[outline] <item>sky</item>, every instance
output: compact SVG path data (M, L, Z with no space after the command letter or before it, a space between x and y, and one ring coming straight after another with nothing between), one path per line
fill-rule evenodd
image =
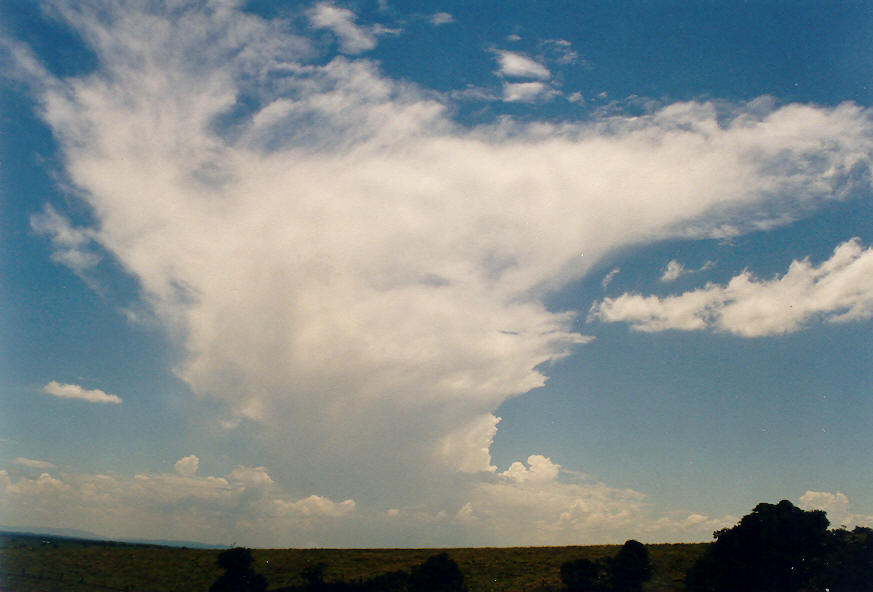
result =
M833 526L873 525L873 347L873 57L873 8L866 2L441 2L357 1L353 2L10 0L0 5L0 325L0 525L83 529L109 537L173 539L264 547L416 547L706 541L760 503L780 500L827 511Z

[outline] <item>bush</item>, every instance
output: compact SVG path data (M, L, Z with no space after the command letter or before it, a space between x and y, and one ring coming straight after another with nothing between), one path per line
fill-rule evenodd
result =
M409 578L409 592L465 592L464 576L457 564L447 553L441 553L427 559L422 564L412 568Z
M267 579L262 575L257 573L250 567L253 562L251 552L244 548L231 548L219 554L217 561L218 565L227 571L211 585L209 592L264 592L267 588Z
M602 563L596 563L590 560L582 558L566 562L562 564L560 570L561 578L564 588L568 592L599 592L607 589L606 582L606 569Z
M617 592L639 592L642 588L642 584L650 579L652 574L648 551L643 544L635 540L627 540L610 564L609 571L610 588Z

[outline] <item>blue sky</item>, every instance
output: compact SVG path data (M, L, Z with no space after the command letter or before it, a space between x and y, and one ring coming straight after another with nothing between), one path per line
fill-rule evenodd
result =
M0 524L81 528L109 536L183 539L262 546L402 546L570 544L707 540L760 502L784 499L827 510L833 524L873 524L871 357L873 246L870 160L873 153L873 11L865 3L678 3L448 2L423 10L419 3L173 2L6 2L1 9L0 171L3 356L0 377Z

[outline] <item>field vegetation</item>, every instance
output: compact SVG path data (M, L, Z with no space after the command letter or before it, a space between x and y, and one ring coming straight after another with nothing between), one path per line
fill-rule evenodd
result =
M0 590L22 592L86 592L95 591L158 592L205 592L224 572L217 564L218 550L195 549L112 543L29 535L0 534ZM267 578L269 590L305 585L304 572L321 565L325 582L368 580L385 573L409 569L444 551L460 566L469 592L525 592L561 590L561 565L581 558L599 562L616 555L621 545L597 546L501 548L413 549L253 549L253 569ZM652 578L642 586L644 592L682 592L685 573L706 551L708 544L647 544L652 567Z

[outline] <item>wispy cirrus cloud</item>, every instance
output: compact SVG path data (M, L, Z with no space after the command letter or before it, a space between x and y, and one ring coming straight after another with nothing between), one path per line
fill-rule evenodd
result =
M93 403L99 403L118 404L122 403L122 399L116 395L107 393L98 389L87 389L75 384L65 384L55 381L51 381L43 387L42 391L47 394L60 398L65 398L82 400Z
M807 259L794 261L783 276L767 280L758 280L748 271L734 277L725 285L709 284L703 288L664 298L637 294L626 294L594 303L589 313L589 319L604 322L628 322L634 330L649 332L673 329L686 330L716 329L745 337L757 337L795 332L814 320L831 323L873 318L873 249L862 247L859 240L853 239L838 246L831 257L817 266Z
M449 13L445 12L437 12L430 16L429 21L432 25L437 26L453 23L455 18Z
M46 470L53 469L57 466L50 462L41 460L18 457L14 462L19 465L37 469Z
M38 234L48 238L52 247L51 259L69 268L82 278L88 280L88 273L99 264L101 257L94 249L95 232L91 229L74 227L68 218L58 213L51 205L47 205L43 212L31 216L30 220L31 228Z

